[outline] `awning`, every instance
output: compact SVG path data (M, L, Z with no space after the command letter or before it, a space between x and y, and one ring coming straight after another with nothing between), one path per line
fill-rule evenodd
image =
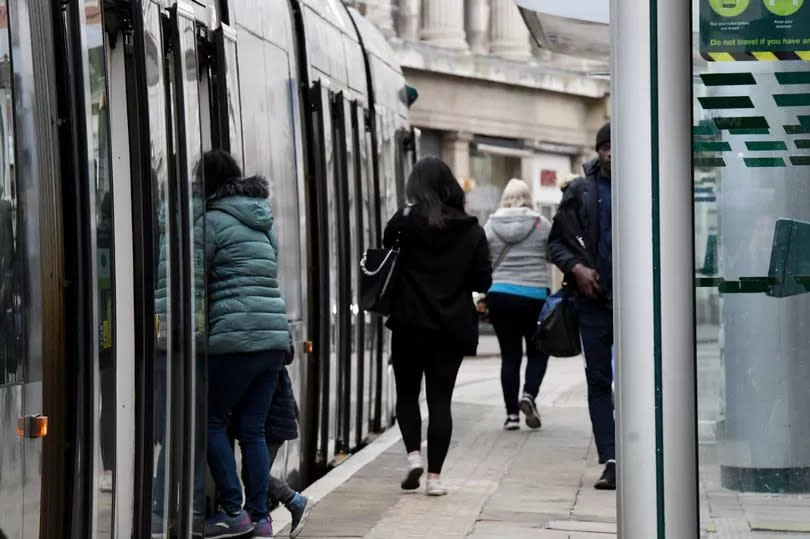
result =
M540 47L558 53L576 57L588 63L589 70L595 72L607 72L610 64L610 34L609 30L610 0L578 0L566 2L559 0L515 0L531 33Z

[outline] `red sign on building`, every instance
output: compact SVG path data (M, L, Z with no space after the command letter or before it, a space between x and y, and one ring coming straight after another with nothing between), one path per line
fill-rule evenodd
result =
M540 185L546 187L556 187L557 183L557 171L553 170L542 169L540 173Z

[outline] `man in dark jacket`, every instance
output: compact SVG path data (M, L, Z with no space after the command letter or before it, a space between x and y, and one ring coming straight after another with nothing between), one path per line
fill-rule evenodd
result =
M615 430L612 395L612 356L613 334L612 297L613 290L612 269L611 181L611 160L610 127L609 123L598 130L595 147L599 157L585 165L585 177L573 181L565 191L549 237L549 255L552 262L564 272L567 282L576 286L580 332L585 356L589 411L600 464L605 464L605 470L594 488L608 490L615 489Z

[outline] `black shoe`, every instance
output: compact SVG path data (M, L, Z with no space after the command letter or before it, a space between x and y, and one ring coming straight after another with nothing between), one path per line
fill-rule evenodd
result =
M616 490L616 477L615 462L608 462L600 478L594 486L595 489L602 490Z
M509 414L506 419L504 423L504 429L511 431L515 430L519 430L520 426L519 419L519 415L515 414Z

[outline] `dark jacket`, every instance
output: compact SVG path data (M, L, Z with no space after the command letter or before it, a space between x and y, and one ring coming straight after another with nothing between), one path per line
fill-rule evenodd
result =
M286 306L279 287L278 276L279 249L273 226L274 218L268 201L269 187L263 177L229 179L207 203L205 245L206 266L208 270L208 317L209 321L208 354L225 354L277 350L288 350L290 341Z
M268 444L297 439L298 435L296 403L290 377L285 366L280 372L277 386L268 413L266 424L266 440Z
M554 220L549 237L548 250L549 258L567 277L575 265L579 263L595 269L595 261L597 257L599 237L599 206L596 179L599 169L599 161L596 159L584 165L585 177L574 180L565 191ZM567 279L574 286L575 279Z
M472 291L485 292L492 284L492 272L486 235L475 217L454 209L446 209L446 226L441 229L429 226L426 219L420 215L416 207L410 206L407 211L399 210L387 224L384 235L384 246L391 248L399 237L400 244L399 273L398 282L392 293L392 311L386 326L395 331L411 328L441 332L450 342L455 342L465 355L475 355L478 342L478 320L472 297Z

